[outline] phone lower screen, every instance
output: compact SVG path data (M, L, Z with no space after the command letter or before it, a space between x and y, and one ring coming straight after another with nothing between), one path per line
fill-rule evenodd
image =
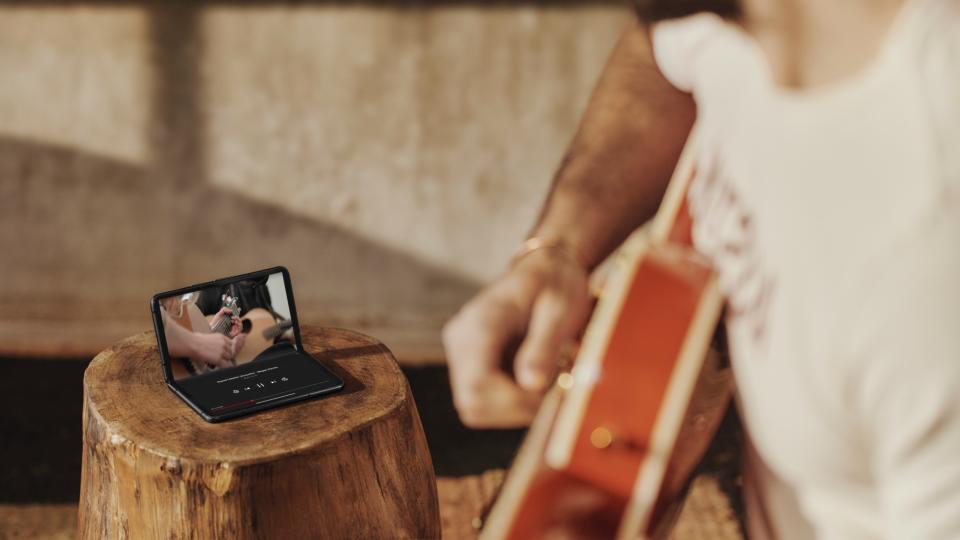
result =
M307 354L280 354L273 358L268 358L253 364L203 374L179 382L178 386L187 394L196 405L211 415L226 413L273 402L280 402L290 398L328 391L339 382Z
M211 415L234 412L272 402L282 402L294 397L321 393L339 385L339 381L311 357L298 349L285 274L278 271L234 280L226 280L201 288L159 298L157 304L173 384L181 390L192 403Z

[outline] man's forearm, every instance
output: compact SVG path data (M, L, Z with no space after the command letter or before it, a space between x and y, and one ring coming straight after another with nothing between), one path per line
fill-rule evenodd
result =
M532 235L541 237L563 239L590 268L598 264L636 228L654 215L695 117L695 107L691 96L676 89L661 74L654 60L648 30L640 21L628 25L602 73L577 132L556 175L552 190Z
M194 352L191 342L192 333L187 330L169 318L164 310L161 310L161 314L165 333L168 352L172 357L191 357Z

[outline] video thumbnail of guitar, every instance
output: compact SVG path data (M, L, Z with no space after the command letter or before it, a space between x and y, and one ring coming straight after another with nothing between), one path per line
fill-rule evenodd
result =
M278 272L260 279L238 281L197 290L178 296L160 299L160 308L173 377L178 380L205 373L257 361L272 356L281 349L294 347L294 339L283 274Z

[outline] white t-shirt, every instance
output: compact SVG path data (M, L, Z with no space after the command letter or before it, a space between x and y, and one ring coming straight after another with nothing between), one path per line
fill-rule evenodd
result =
M749 439L745 463L745 493L751 538L833 538L960 539L960 1L922 0L907 3L871 64L843 81L812 91L788 91L773 83L763 52L743 30L708 13L656 24L652 35L659 68L676 87L692 92L697 102L700 141L697 176L689 192L696 246L714 260L728 301L728 322L739 406Z

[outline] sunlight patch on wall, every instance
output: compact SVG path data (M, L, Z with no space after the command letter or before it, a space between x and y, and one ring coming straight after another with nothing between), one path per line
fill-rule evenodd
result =
M626 13L617 7L485 7L453 6L418 9L301 5L207 8L202 16L203 54L201 73L206 131L204 141L207 177L215 185L345 229L471 279L485 280L497 274L527 231Z
M152 97L147 37L147 19L143 10L130 7L80 7L48 6L33 7L28 4L0 7L0 73L4 73L0 91L0 136L20 138L37 143L68 147L132 163L142 163L147 157L147 125Z

